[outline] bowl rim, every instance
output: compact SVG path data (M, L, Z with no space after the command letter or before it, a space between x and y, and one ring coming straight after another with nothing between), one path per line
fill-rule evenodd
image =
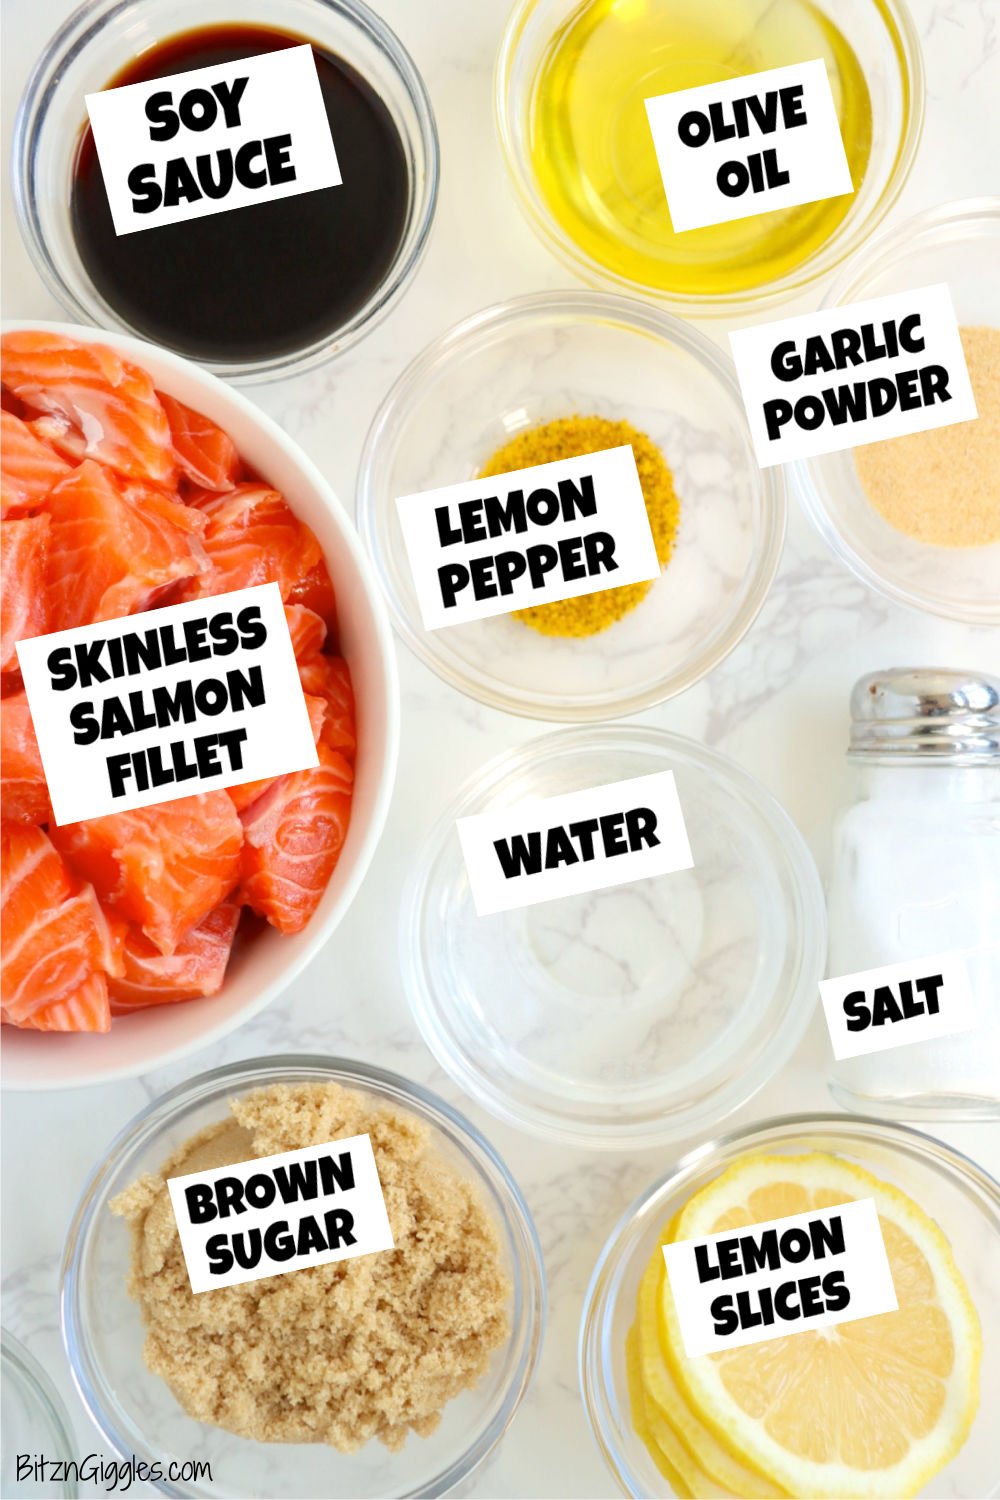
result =
M584 1412L591 1435L606 1466L626 1496L639 1497L645 1493L632 1472L626 1455L619 1453L608 1420L608 1387L604 1378L606 1357L606 1319L612 1308L608 1300L610 1277L635 1240L635 1227L638 1219L718 1157L721 1171L724 1156L731 1148L742 1145L747 1151L780 1145L785 1137L815 1133L889 1147L943 1171L956 1186L961 1185L983 1214L992 1205L993 1228L1000 1234L1000 1183L964 1152L908 1124L863 1115L829 1111L772 1115L734 1128L687 1149L625 1209L609 1231L596 1260L583 1298L577 1342L577 1374Z
M676 696L702 680L732 652L753 625L770 592L781 559L787 524L787 495L782 467L758 468L734 365L722 349L698 328L662 308L619 293L573 288L519 295L485 307L456 322L430 341L404 368L383 397L366 434L358 464L356 507L358 528L378 574L396 633L419 660L464 696L521 717L563 723L595 723L633 715ZM732 402L746 437L748 457L761 504L761 522L753 538L759 550L750 586L724 634L683 672L627 694L595 702L579 697L561 701L484 682L438 654L431 632L406 611L390 579L379 538L379 523L386 507L393 506L397 497L389 492L387 474L395 448L394 431L418 399L428 376L501 331L506 336L521 324L547 319L573 319L581 323L617 323L631 334L648 336L679 348L709 374Z
M788 465L790 484L809 520L837 559L874 591L909 609L970 625L988 626L1000 623L1000 595L995 602L943 598L938 594L906 585L883 574L849 544L826 508L817 479L817 467L828 454L796 461ZM944 229L968 229L970 239L977 225L989 225L1000 243L1000 196L984 195L939 203L883 229L845 265L830 286L820 307L825 310L863 297L864 284L894 262L904 264L912 248Z
M784 276L755 288L712 295L663 292L609 270L578 248L535 194L530 166L519 143L511 84L518 47L531 15L544 0L516 0L507 20L496 59L493 82L494 123L502 158L518 205L542 243L566 265L590 284L643 296L658 305L697 318L745 317L788 299L822 279L869 239L898 199L910 175L920 146L926 109L926 81L920 36L904 0L868 0L874 9L888 15L896 32L890 39L898 60L903 96L903 119L899 143L883 190L867 217L842 235L844 220L812 255Z
M385 749L370 819L340 901L315 928L282 973L239 1012L211 1025L196 1037L138 1063L96 1067L84 1078L27 1081L11 1078L4 1062L3 1088L22 1093L86 1087L138 1076L195 1053L230 1034L276 999L328 942L357 895L384 830L397 772L400 734L400 692L397 660L387 613L375 575L348 514L316 464L273 419L245 395L186 358L132 336L81 325L34 319L0 321L1 332L32 330L61 334L84 342L110 344L147 369L145 361L152 357L156 369L165 369L185 380L193 380L205 393L213 410L232 405L287 457L294 462L332 520L359 577L370 608L375 629L372 644L381 665L386 685L380 706L385 718ZM6 1054L14 1042L10 1038L0 1052Z
M56 1457L69 1460L77 1449L71 1437L71 1424L66 1406L52 1379L36 1357L12 1331L5 1327L0 1332L0 1359L7 1370L7 1379L13 1373L34 1396L51 1428L50 1436L55 1440L57 1447ZM68 1473L65 1479L60 1485L53 1485L53 1493L73 1500L78 1494L77 1484Z
M364 305L341 327L305 349L248 361L218 360L196 361L190 356L179 355L209 373L246 386L313 370L349 349L381 323L407 290L426 252L435 218L440 184L440 141L428 89L408 50L390 26L362 0L308 0L312 4L344 18L366 35L389 61L414 109L418 133L410 134L394 120L407 153L415 158L408 177L413 202L410 218L384 281L375 288ZM94 36L140 0L82 0L49 40L32 67L18 103L11 137L10 178L16 223L35 270L51 294L66 311L86 325L93 314L58 272L37 214L34 170L36 134L65 68L84 51ZM115 335L144 340L108 305ZM413 242L404 256L402 252L414 226ZM165 38L177 33L165 30Z
M667 1145L721 1121L746 1104L786 1065L809 1025L817 1003L816 982L821 975L826 951L826 910L822 886L812 853L796 823L771 790L725 753L694 738L652 725L608 723L556 730L528 740L491 758L466 779L447 808L435 819L418 848L403 894L397 928L401 973L409 1006L421 1037L445 1073L471 1098L502 1122L551 1143L595 1152L650 1149ZM568 1119L553 1112L544 1101L513 1102L488 1066L456 1048L442 1023L442 993L451 994L423 961L422 926L435 872L447 841L453 838L456 818L469 814L472 803L518 770L558 756L608 745L672 752L718 778L765 822L792 878L794 899L800 906L794 928L800 948L782 1016L770 1025L763 1056L757 1056L754 1074L740 1073L698 1094L683 1114L657 1126L651 1119L619 1124ZM814 974L807 968L812 953Z
M474 1166L477 1182L489 1184L506 1221L504 1229L517 1252L512 1268L515 1316L512 1320L512 1339L521 1339L522 1349L497 1413L477 1440L430 1481L398 1498L445 1496L479 1467L507 1431L530 1385L542 1350L547 1312L546 1278L543 1254L532 1214L518 1185L502 1157L475 1125L460 1111L430 1089L394 1071L346 1058L317 1053L291 1053L254 1057L224 1064L188 1079L147 1104L111 1139L102 1161L90 1173L72 1215L61 1260L59 1301L62 1338L75 1388L95 1425L119 1456L130 1457L132 1452L110 1420L91 1382L94 1377L81 1302L80 1270L90 1231L105 1202L109 1180L129 1153L149 1144L188 1107L227 1088L260 1086L309 1073L391 1101L427 1120ZM214 1490L179 1489L165 1480L153 1486L162 1494L178 1497L215 1494Z

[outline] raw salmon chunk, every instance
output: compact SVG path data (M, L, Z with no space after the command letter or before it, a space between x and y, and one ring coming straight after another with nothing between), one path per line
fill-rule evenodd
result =
M3 879L2 904L0 908L0 952L4 981L2 1011L4 1021L20 1026L33 1026L35 1016L48 1006L71 1000L98 973L103 981L105 971L118 966L110 928L92 887L78 883L43 830L5 824L0 835L0 863ZM72 1029L104 1030L108 1029L106 988L103 1009L99 1002L99 986L92 985L87 1008L80 1006L80 1025Z
M183 475L194 484L208 491L227 491L233 489L239 474L239 457L233 440L209 419L162 392L158 392L159 401L168 419L176 462Z
M44 1031L73 1032L108 1032L111 1026L111 1013L108 978L103 972L94 971L82 984L63 999L42 1006L21 1023L22 1028Z
M238 814L225 791L212 791L140 809L111 814L55 828L52 832L53 841L74 869L91 881L110 912L136 925L162 954L174 954L183 937L232 891L239 879L242 830Z
M51 816L51 808L39 750L26 695L23 690L4 697L0 711L0 811L4 820L29 825L47 822Z
M148 374L105 345L81 343L59 334L34 330L8 333L2 337L3 380L30 410L64 417L82 436L87 456L132 477L171 483L175 474L174 449L168 420Z
M82 433L64 416L54 413L32 417L26 424L34 435L64 460L68 467L75 467L87 457L87 445Z
M347 665L334 655L338 617L332 581L317 538L281 494L247 470L231 437L212 420L154 386L150 375L110 348L35 329L3 336L2 441L0 452L3 593L0 626L0 812L3 822L2 962L5 966L2 1020L41 1032L106 1031L114 1014L216 993L223 985L236 932L262 925L243 912L250 908L283 933L299 932L314 913L343 846L350 816L356 743L354 699ZM20 640L271 582L278 584L319 759L306 770L56 827L15 646Z
M288 603L299 603L309 608L321 617L331 634L336 635L338 627L337 620L336 601L332 582L325 562L322 558L298 579L288 593L287 599Z
M50 541L51 525L48 514L0 520L0 673L19 670L15 646L17 641L41 634L52 628L49 616L49 601L46 589L46 564Z
M282 777L242 814L245 836L240 893L245 903L285 934L301 931L315 911L338 858L347 833L353 786L353 770L342 755L319 743L320 765Z
M199 507L208 520L203 542L211 569L185 586L184 597L191 599L276 581L287 603L299 578L322 560L319 545L310 529L297 519L279 492L259 484L240 484L228 494L200 503Z
M241 812L259 797L280 778L274 777L267 777L228 788L227 792L237 810ZM319 697L304 695L314 739L319 744L327 710L325 700Z
M71 466L52 446L38 437L30 426L12 413L3 411L0 417L2 428L0 435L0 493L3 517L21 515L38 507L54 484L69 472Z
M108 983L113 1011L117 1013L169 1002L189 1000L217 993L223 982L241 910L237 901L227 900L220 903L195 927L180 940L172 954L164 955L137 929L131 927L125 939L123 954L124 973Z
M285 605L285 615L294 652L297 661L314 656L322 649L327 633L326 625L319 615L301 604Z
M300 679L304 693L321 697L327 705L321 736L322 741L331 749L340 751L353 765L356 755L356 727L354 698L350 674L346 662L339 658L320 654L299 662Z
M147 608L168 584L197 574L206 567L198 532L181 503L148 488L141 490L141 503L129 499L109 471L88 459L52 489L44 504L52 524L46 578L52 615L49 629L57 630L113 618Z

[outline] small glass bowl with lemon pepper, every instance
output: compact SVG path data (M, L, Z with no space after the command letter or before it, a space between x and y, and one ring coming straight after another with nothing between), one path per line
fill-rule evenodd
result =
M481 702L530 717L582 722L633 713L669 698L699 680L730 652L746 632L764 601L779 560L785 527L785 499L780 470L757 468L732 364L709 339L675 318L630 299L582 291L527 296L477 313L438 338L403 372L376 415L361 455L357 517L402 639L440 677ZM525 610L429 631L424 627L397 511L397 498L626 443L632 446L661 570L653 581Z

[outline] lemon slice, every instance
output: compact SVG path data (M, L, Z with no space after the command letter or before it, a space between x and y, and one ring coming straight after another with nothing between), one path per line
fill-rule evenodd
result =
M685 1355L668 1279L663 1279L660 1334L675 1377L690 1406L733 1454L794 1496L902 1498L913 1495L956 1454L968 1434L977 1408L981 1338L977 1316L946 1239L934 1222L904 1194L848 1161L816 1152L802 1157L745 1156L690 1200L678 1218L675 1239L688 1239L862 1198L875 1200L898 1301L897 1311L695 1358Z
M638 1330L634 1326L626 1337L626 1360L633 1427L645 1445L657 1467L668 1481L674 1494L682 1500L728 1500L728 1492L703 1472L679 1439L645 1395L640 1364Z
M687 1450L705 1476L725 1494L739 1496L743 1500L773 1500L786 1493L738 1461L709 1428L697 1418L686 1403L661 1347L659 1310L666 1271L662 1250L658 1247L644 1274L638 1294L635 1350L645 1401L647 1426L652 1428L654 1418L668 1425ZM661 1241L668 1242L669 1229Z

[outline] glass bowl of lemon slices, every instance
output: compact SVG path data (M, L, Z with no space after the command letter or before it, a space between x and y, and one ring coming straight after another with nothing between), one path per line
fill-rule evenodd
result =
M1000 1346L994 1336L1000 1297L995 1271L1000 1253L1000 1187L982 1169L936 1140L905 1127L841 1115L776 1118L695 1148L635 1203L610 1235L590 1281L580 1328L580 1377L588 1419L603 1456L624 1492L631 1496L768 1497L984 1497L1000 1494L1000 1461L995 1414L1000 1408ZM691 1357L687 1352L662 1246L759 1224L861 1199L873 1199L897 1302L897 1310L780 1335Z

